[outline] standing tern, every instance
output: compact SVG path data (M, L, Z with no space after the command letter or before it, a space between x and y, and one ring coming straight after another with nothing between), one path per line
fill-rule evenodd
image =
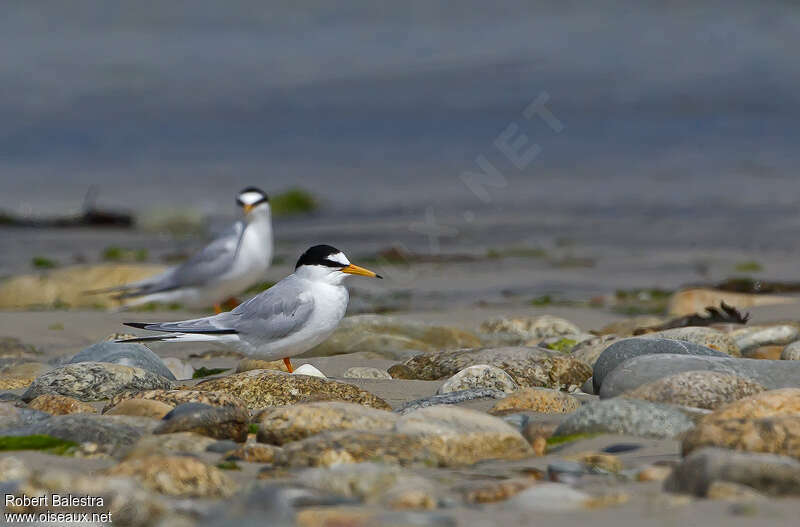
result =
M127 339L122 342L160 341L171 342L215 342L253 357L268 360L283 359L289 372L293 372L290 357L300 354L321 343L331 335L345 314L349 298L348 290L342 283L350 275L383 278L372 271L353 265L341 251L328 245L318 245L310 248L299 258L294 272L270 288L230 311L207 317L168 323L124 323L129 326L154 331L167 332L171 335Z
M273 238L270 207L267 195L256 187L248 187L237 195L236 202L243 209L244 221L238 221L229 229L184 263L169 269L159 275L118 287L90 292L95 293L119 292L117 299L127 300L126 307L155 302L178 303L195 308L213 305L216 313L222 312L221 303L241 293L250 287L262 281L271 263L273 252Z

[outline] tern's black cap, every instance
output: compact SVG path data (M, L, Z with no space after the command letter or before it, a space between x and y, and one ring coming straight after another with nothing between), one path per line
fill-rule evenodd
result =
M239 192L236 199L237 204L241 206L247 205L251 206L255 206L269 201L268 197L266 193L260 189L256 187L251 186L246 188ZM241 197L246 194L255 194L260 195L250 202L245 202Z
M317 245L310 248L303 253L298 260L295 269L299 268L302 265L320 265L330 267L344 268L346 264L329 259L330 256L334 254L341 253L341 251L329 245Z

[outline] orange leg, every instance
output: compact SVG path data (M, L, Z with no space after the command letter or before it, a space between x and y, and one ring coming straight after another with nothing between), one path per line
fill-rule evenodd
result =
M289 359L288 357L283 359L284 363L286 366L289 373L293 373L293 368L290 361L290 357Z
M229 310L231 310L237 307L240 303L236 298L232 297L231 297L222 304Z
M214 310L215 314L220 314L222 311L222 306L219 304L214 304Z

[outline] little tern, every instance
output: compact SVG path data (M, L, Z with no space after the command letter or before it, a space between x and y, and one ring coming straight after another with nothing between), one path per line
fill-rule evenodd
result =
M181 265L175 266L156 276L117 287L89 292L94 293L119 292L118 299L127 300L126 307L154 302L179 303L188 307L199 308L213 305L217 313L221 312L221 303L241 293L250 287L264 280L265 274L271 263L273 252L273 238L270 207L267 195L256 187L247 187L237 195L236 202L243 209L244 221L238 221L229 229Z
M158 323L124 323L131 327L169 333L169 335L127 339L122 342L162 341L169 342L214 342L256 358L267 360L283 359L289 372L293 372L290 357L300 354L321 343L331 335L345 314L349 298L348 289L342 284L349 275L383 278L372 271L352 264L341 251L328 245L317 245L308 249L298 260L294 272L268 289L230 311L207 317L176 322Z

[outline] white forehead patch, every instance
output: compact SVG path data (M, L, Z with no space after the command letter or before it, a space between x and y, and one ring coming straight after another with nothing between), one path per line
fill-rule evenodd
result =
M334 262L342 264L344 266L350 265L350 262L342 252L338 252L328 256L327 259Z
M251 191L250 192L246 192L239 194L238 199L245 205L252 205L260 200L264 197L262 193Z

